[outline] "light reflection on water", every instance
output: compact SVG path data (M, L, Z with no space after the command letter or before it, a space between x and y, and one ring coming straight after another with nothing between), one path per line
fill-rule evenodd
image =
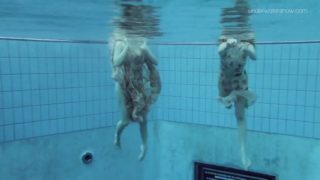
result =
M119 15L114 17L112 21L113 26L124 31L129 35L136 35L151 38L157 36L161 36L162 34L159 29L160 17L155 6L144 4L128 3L128 1L123 1L119 4L120 10Z
M33 0L14 1L10 0L0 0L0 20L1 24L0 31L1 36L31 37L40 38L90 39L95 40L107 40L109 35L113 30L115 24L128 28L134 29L138 27L139 31L147 36L154 36L159 41L183 42L206 41L216 41L221 32L220 16L222 8L232 7L235 1L213 0L152 0L142 1L137 0L133 3L144 7L143 13L148 14L146 17L147 21L141 26L138 22L134 23L134 18L130 17L128 18L130 22L121 22L115 23L115 19L119 18L124 7L121 5L123 1L99 0L57 0L53 1ZM250 0L250 5L253 10L254 14L250 17L251 27L259 40L295 40L320 39L320 34L318 28L320 24L317 20L319 14L320 1L316 0L303 1L299 0ZM270 12L258 13L258 9L282 9L307 9L306 13L275 13L271 14ZM130 23L138 25L130 27ZM150 27L142 30L141 27Z

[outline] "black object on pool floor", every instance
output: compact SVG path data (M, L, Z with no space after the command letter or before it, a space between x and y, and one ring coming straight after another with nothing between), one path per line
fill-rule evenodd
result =
M195 180L276 180L276 177L271 175L263 174L255 172L248 171L237 169L226 167L208 164L203 163L195 162L194 167L194 172Z

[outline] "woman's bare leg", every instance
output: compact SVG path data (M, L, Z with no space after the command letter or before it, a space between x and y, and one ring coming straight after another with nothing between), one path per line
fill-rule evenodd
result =
M139 122L140 130L140 134L142 143L140 147L140 153L138 158L140 159L138 160L143 160L143 159L145 156L147 148L147 135L148 137L147 127L146 114L143 119L143 121Z
M127 126L129 123L130 122L128 117L121 117L123 118L119 120L116 126L116 130L114 140L114 145L120 148L121 148L121 135L125 127L127 127Z
M120 103L121 107L122 115L121 119L117 122L115 135L114 140L114 145L120 148L121 146L121 135L124 129L130 122L130 116L127 109L126 110L125 102L125 98L122 90L118 83L116 86L116 93L118 96Z
M250 159L247 157L246 146L246 122L245 115L246 101L243 97L239 97L238 95L237 101L235 103L235 111L237 120L239 137L240 146L240 150L242 163L245 169L247 170L251 163Z

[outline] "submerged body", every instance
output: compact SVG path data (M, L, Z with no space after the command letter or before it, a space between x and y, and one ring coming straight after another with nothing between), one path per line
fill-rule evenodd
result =
M222 104L227 108L231 108L234 103L235 109L235 113L237 121L238 126L241 151L242 162L246 170L250 166L251 162L250 162L249 158L247 158L245 145L246 141L246 128L245 109L254 103L256 99L256 96L253 92L249 91L248 84L248 78L247 73L245 69L246 62L248 57L255 61L256 55L254 45L249 42L242 42L232 38L226 38L219 46L219 54L221 59L220 66L220 72L218 88L219 88L219 99Z
M111 48L112 56L112 63L113 71L112 76L116 83L116 92L118 96L122 112L122 117L117 124L115 136L115 145L120 147L120 137L123 130L130 122L138 122L140 126L140 132L142 141L141 150L139 157L140 161L144 158L146 150L147 134L147 116L151 104L155 102L161 90L160 77L156 67L157 63L150 51L146 46L145 41L141 41L141 39L134 39L128 40L124 38L119 38L113 41Z
M244 98L246 102L245 106L247 107L254 103L256 97L254 93L249 91L248 84L248 77L245 68L247 57L249 57L254 60L256 59L255 50L253 45L248 42L239 42L235 39L227 39L226 41L220 44L219 48L219 52L221 60L220 65L219 86L219 94L221 102L227 107L230 108L235 100L237 96Z

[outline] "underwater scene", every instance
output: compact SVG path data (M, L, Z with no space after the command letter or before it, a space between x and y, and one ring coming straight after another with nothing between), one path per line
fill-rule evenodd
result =
M295 0L160 0L60 0L52 1L30 0L0 0L0 154L0 179L7 180L315 180L320 179L320 111L320 55L320 20L320 3L316 0L303 1Z

